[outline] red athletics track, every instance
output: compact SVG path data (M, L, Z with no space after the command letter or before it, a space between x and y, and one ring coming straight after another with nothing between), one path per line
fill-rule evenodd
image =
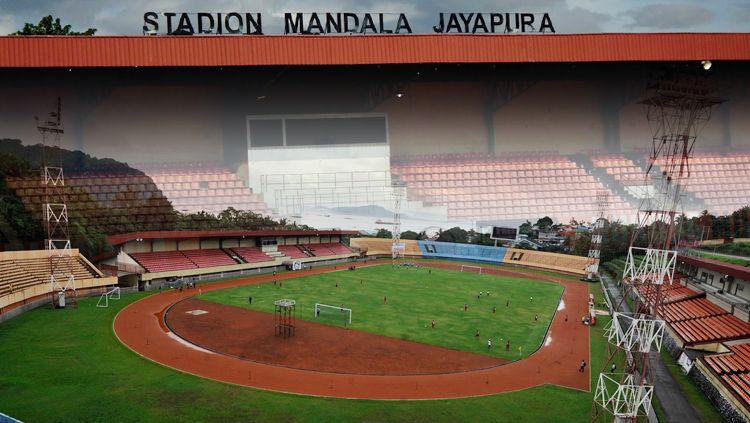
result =
M566 286L562 298L565 308L556 312L542 347L528 358L500 366L474 371L434 375L387 376L334 373L295 369L254 362L210 352L189 344L168 331L163 321L165 310L178 301L195 295L197 290L169 291L147 297L126 307L115 317L113 328L118 339L130 349L148 359L183 372L228 383L275 391L318 396L369 399L429 399L471 397L519 390L546 384L553 384L589 391L589 367L582 373L577 371L582 358L589 364L589 328L580 323L580 318L587 310L588 287L586 283L566 281L546 276L489 268L482 271L494 274L553 281ZM268 282L274 279L286 279L331 271L333 266L309 270L283 273L275 276L265 275L198 286L205 292L238 286ZM443 262L419 261L428 266L456 269L461 266ZM357 267L382 264L378 262ZM566 313L570 321L565 322Z

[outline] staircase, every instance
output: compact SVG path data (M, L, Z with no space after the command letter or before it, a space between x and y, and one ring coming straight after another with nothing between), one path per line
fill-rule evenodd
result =
M693 207L699 210L703 210L707 208L704 200L698 197L693 193L686 190L683 193L683 204ZM625 157L631 160L643 170L645 174L649 164L645 157L641 154L632 152L630 153L624 153ZM655 164L653 172L661 173L661 170L659 166Z
M567 156L579 166L585 170L594 177L607 188L614 192L617 195L628 202L634 209L638 209L640 205L640 200L627 191L622 184L615 180L613 176L608 174L605 169L596 167L588 156L584 154L574 154Z

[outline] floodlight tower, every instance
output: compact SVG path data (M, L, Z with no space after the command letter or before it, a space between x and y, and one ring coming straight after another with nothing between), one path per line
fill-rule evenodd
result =
M398 260L403 259L405 246L401 242L401 205L402 201L405 196L405 188L403 184L397 182L393 182L392 186L393 206L394 212L392 232L392 259L394 263Z
M588 254L589 262L586 267L587 279L592 280L598 273L600 255L603 238L604 228L609 207L609 191L602 189L597 191L596 196L596 201L598 213L593 223L593 231L591 239L590 248Z
M649 163L645 176L646 182L654 187L653 193L642 200L637 214L636 229L632 237L622 281L623 300L635 293L636 309L631 313L620 312L621 302L615 310L606 334L609 341L608 361L599 377L594 400L592 421L596 421L605 413L614 417L615 421L637 421L639 417L649 413L653 386L653 374L649 364L649 354L652 348L660 352L665 323L660 317L663 283L673 283L677 251L672 248L677 244L675 226L679 205L690 176L690 163L697 135L710 118L713 107L722 102L705 76L674 74L664 75L649 82L646 95L639 103L645 105L652 135ZM611 364L623 358L625 362L624 373L608 374Z
M53 309L55 304L62 307L68 302L77 307L75 277L72 270L72 254L69 227L69 216L66 202L64 173L62 166L61 137L64 132L61 116L62 116L61 101L58 97L53 111L48 114L48 118L41 122L37 118L37 128L42 138L42 155L41 180L44 191L44 201L42 205L42 213L46 231L45 249L48 255L48 266L50 289L52 297ZM56 163L52 164L52 159L56 159Z

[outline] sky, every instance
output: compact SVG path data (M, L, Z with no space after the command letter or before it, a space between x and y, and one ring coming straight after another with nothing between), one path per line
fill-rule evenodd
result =
M48 14L61 18L62 24L71 24L74 30L82 31L89 27L98 28L98 35L141 35L144 12L260 12L263 16L263 29L266 34L279 34L283 32L283 16L285 12L406 13L414 32L422 33L431 32L439 12L508 12L549 13L557 33L642 32L748 32L750 28L750 0L692 0L670 1L628 0L474 0L470 2L455 0L279 0L270 1L248 0L215 0L208 2L200 0L0 0L0 34L5 35L22 28L25 22L35 23Z

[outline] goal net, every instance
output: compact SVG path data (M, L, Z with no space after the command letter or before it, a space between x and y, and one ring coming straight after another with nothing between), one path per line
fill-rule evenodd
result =
M316 303L313 311L316 321L321 323L342 326L347 326L352 324L352 310L341 306L337 306L319 303Z
M466 272L482 274L482 267L478 266L462 265L460 271L462 272Z
M109 300L111 299L116 300L120 300L120 287L114 287L109 290L105 291L100 297L95 307L108 308Z

